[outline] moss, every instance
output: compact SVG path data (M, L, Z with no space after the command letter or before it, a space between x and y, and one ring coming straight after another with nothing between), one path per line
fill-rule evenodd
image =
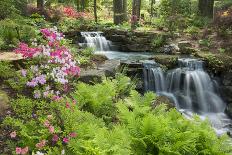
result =
M154 57L155 62L156 62L164 66L169 69L175 68L178 64L178 60L179 56L175 55L158 55Z
M213 54L209 52L199 52L194 55L203 59L203 60L207 62L208 68L210 70L214 72L215 73L225 72L230 70L232 67L232 57L228 55L224 54Z

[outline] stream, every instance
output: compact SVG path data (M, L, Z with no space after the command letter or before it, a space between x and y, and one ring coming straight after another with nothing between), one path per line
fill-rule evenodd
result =
M109 41L104 37L102 32L82 32L81 34L85 41L85 42L79 44L80 46L85 47L89 47L94 48L96 54L102 54L108 57L109 59L126 60L132 61L143 60L143 69L144 91L152 91L159 95L168 97L175 105L175 106L186 118L191 119L193 118L194 114L198 114L202 120L208 119L212 125L218 135L225 133L232 133L231 127L232 125L232 120L224 113L226 106L226 104L220 96L218 89L218 85L217 81L212 78L205 70L204 62L200 60L191 58L182 58L178 60L178 65L177 67L167 71L164 71L160 66L160 65L153 61L144 61L152 57L155 54L143 52L121 52L116 50L110 41Z

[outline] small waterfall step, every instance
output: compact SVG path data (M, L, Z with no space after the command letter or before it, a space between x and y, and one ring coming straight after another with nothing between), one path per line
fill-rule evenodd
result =
M144 74L144 87L145 91L153 91L160 95L165 96L172 100L178 110L182 113L188 118L192 117L193 113L198 113L202 119L209 118L209 120L218 132L219 134L222 130L227 131L224 127L232 123L232 122L224 113L226 105L217 92L217 84L215 84L215 80L212 80L208 73L204 71L204 61L196 59L188 58L182 58L178 60L178 68L174 69L164 72L162 68L154 62L147 62L143 64L144 68L143 70Z
M108 51L110 50L111 42L106 39L103 35L103 32L81 32L81 34L85 41L85 43L80 43L78 44L82 47L88 47L93 48L97 51Z

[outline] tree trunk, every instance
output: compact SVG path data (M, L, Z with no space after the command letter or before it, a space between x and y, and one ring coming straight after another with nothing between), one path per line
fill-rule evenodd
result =
M137 24L138 24L138 22L140 19L140 14L141 0L133 0L132 8L132 12L131 25L132 30L134 30L135 29Z
M80 5L80 0L77 0L76 3L76 8L79 13L81 9L79 8L81 8Z
M40 10L44 10L44 0L37 0L37 8Z
M113 0L114 15L114 24L119 25L117 24L122 24L123 22L123 0Z
M128 5L127 0L123 0L123 23L124 21L128 21L127 7L127 3Z
M81 11L84 12L85 8L85 0L81 0Z
M150 12L151 20L154 16L154 8L155 0L151 0L151 6L150 10L151 8Z
M214 4L214 0L199 0L198 6L199 10L199 14L204 17L214 18L213 17Z
M97 23L98 22L97 17L97 0L94 0L94 11L95 23Z

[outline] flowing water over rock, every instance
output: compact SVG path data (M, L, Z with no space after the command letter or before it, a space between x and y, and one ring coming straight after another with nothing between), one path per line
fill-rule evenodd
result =
M153 91L160 95L168 97L174 103L176 108L187 118L192 119L195 113L199 114L200 118L204 120L207 119L210 121L215 130L219 135L226 132L230 132L232 121L227 116L224 112L226 105L220 97L217 90L217 82L211 79L207 72L204 71L204 62L196 59L185 58L183 59L179 59L178 64L178 68L164 72L162 68L158 67L161 66L153 61L146 61L143 63L144 67L143 71L144 79L144 87L145 91ZM113 44L104 37L102 32L81 32L82 37L84 37L85 41L84 43L80 43L81 46L86 47L90 47L94 48L96 54L101 54L106 55L109 59L126 60L147 60L152 57L152 53L138 52L121 52L116 50L112 50Z
M93 48L97 50L98 51L108 51L110 50L110 46L111 42L109 41L104 37L102 32L81 32L81 34L85 39L86 43L82 43L79 45L84 46L85 46Z
M83 47L89 47L94 49L95 50L95 54L102 54L106 56L110 59L119 60L136 60L147 59L151 58L152 54L153 53L143 52L122 52L117 50L117 46L112 44L112 42L108 40L103 36L103 32L81 32L81 34L85 41L83 43L79 43L80 46Z
M155 63L144 63L144 83L146 91L153 91L160 95L166 96L172 100L175 105L187 118L191 118L194 113L198 113L202 119L208 118L219 134L227 132L228 128L227 127L231 124L231 120L224 114L224 112L226 105L220 97L216 92L217 88L216 82L212 80L208 74L204 70L204 62L196 59L185 58L183 59L179 59L179 63L178 68L165 72Z

